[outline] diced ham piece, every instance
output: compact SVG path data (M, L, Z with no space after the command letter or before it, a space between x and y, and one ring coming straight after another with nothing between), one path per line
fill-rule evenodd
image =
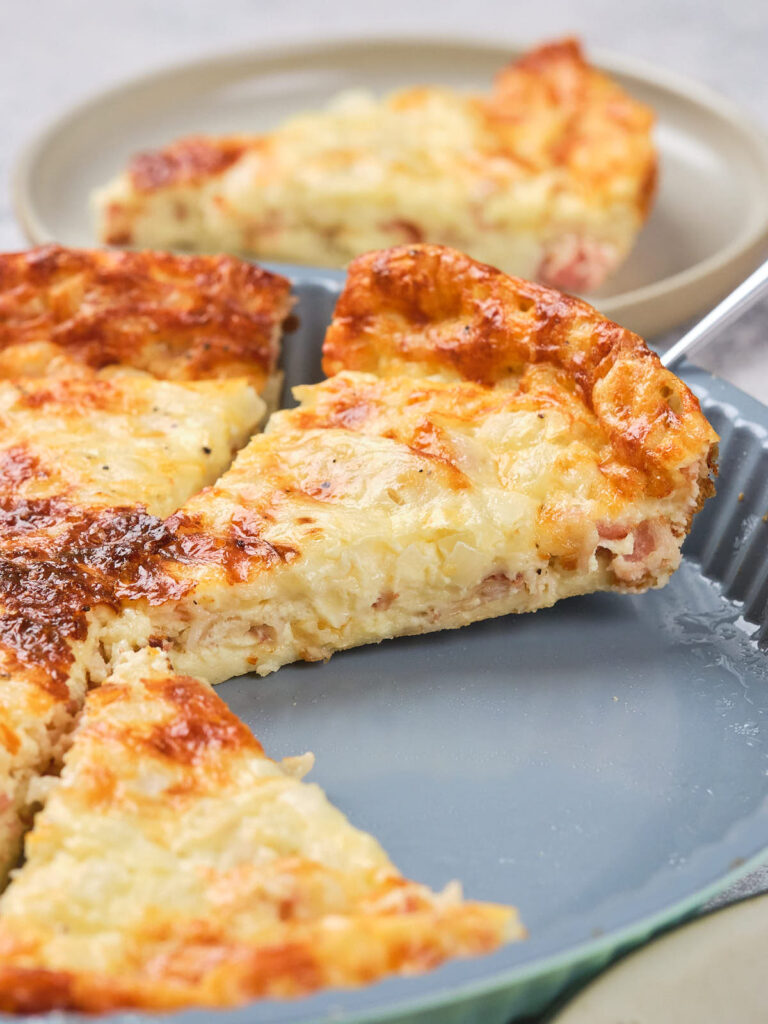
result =
M629 532L629 528L617 523L604 522L597 525L599 538L607 540L621 540L625 538Z
M599 287L619 261L619 254L613 244L581 237L577 235L566 235L550 243L546 247L536 275L538 280L545 284L565 291L576 292L589 292Z
M645 560L656 549L660 533L666 533L666 529L657 523L649 521L642 521L634 532L634 545L632 553L625 558L630 562L639 562Z
M502 598L508 594L512 589L519 589L523 586L524 578L522 573L516 574L514 578L510 578L505 572L498 572L485 577L481 583L479 589L479 595L483 601L491 601Z
M633 548L630 553L616 555L612 561L611 566L617 578L623 582L634 583L657 574L660 569L664 568L665 572L676 569L680 561L679 543L668 524L660 520L645 520L633 529Z

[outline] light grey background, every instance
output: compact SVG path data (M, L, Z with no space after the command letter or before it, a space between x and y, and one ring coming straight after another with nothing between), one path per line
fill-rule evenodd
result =
M768 1L757 0L648 0L634 3L611 0L538 0L524 5L508 0L389 0L371 5L331 0L139 0L0 0L0 113L0 249L19 248L25 243L11 213L10 172L19 148L62 109L101 88L148 69L205 53L300 38L342 35L416 33L486 37L534 42L570 33L579 34L589 46L620 51L706 82L740 105L768 132ZM768 303L757 308L716 345L699 357L699 362L768 402ZM768 887L768 871L751 876L730 895Z

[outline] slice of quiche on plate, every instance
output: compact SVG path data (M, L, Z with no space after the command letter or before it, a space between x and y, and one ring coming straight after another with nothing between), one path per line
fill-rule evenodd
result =
M252 670L264 674L296 659L321 660L342 648L467 624L485 618L546 607L565 597L601 590L636 592L664 585L679 564L681 546L696 511L709 495L717 438L686 385L665 368L639 337L606 320L584 302L517 280L443 247L413 246L370 254L354 262L326 339L325 362L329 380L297 389L300 407L276 413L215 484L189 500L168 522L171 540L159 549L153 570L175 596L140 592L106 628L103 641L111 651L146 642L166 650L176 670L218 681Z
M369 984L393 973L410 974L433 968L448 958L486 953L524 934L511 907L463 901L455 883L439 894L402 877L373 837L354 828L318 787L300 780L313 761L310 755L277 763L266 757L257 739L202 679L173 675L159 651L146 650L128 656L103 685L89 694L60 778L51 782L44 807L26 841L26 859L0 901L0 1010L37 1013L54 1009L107 1011L125 1007L166 1010L190 1005L227 1006L260 997L291 997L326 988Z
M326 110L298 115L266 135L194 136L136 156L125 172L96 195L101 240L115 245L187 248L198 251L227 251L306 264L341 266L364 251L407 242L444 243L512 272L576 292L595 289L625 259L647 215L654 189L656 162L651 111L586 61L574 39L543 45L501 70L490 93L471 95L436 86L414 86L381 98L357 91L341 94Z
M263 415L264 405L247 382L235 380L189 383L158 381L144 374L97 376L82 378L32 378L0 381L0 760L0 880L18 855L20 838L35 801L34 778L56 766L90 680L103 672L103 655L98 636L100 620L137 581L146 589L152 583L143 563L167 534L163 519L229 465L233 450L245 442Z

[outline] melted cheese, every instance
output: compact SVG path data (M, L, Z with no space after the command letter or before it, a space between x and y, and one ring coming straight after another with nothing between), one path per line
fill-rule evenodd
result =
M243 380L179 384L161 381L140 373L125 375L103 372L95 377L0 381L0 489L6 497L12 490L14 498L39 499L62 496L72 503L91 506L141 505L154 515L167 516L187 498L213 479L230 464L234 451L246 441L264 416L264 404Z
M226 1006L259 996L295 996L322 987L367 984L392 972L413 973L435 966L447 957L485 952L523 933L509 907L462 902L455 885L439 896L401 876L372 837L354 828L317 787L296 778L296 759L280 765L266 758L258 742L203 681L170 675L160 653L144 651L125 660L109 680L89 696L59 783L53 787L26 845L26 861L0 902L0 1009L35 1012L53 1007L102 1011L125 1006L167 1008L189 1005Z
M6 427L0 451L0 649L3 673L0 765L3 853L10 854L34 802L48 799L28 842L27 860L0 905L0 1007L16 1011L231 1005L256 996L285 996L422 969L450 956L485 951L518 932L508 909L461 903L403 880L374 841L353 829L319 792L273 762L198 676L213 682L252 669L263 674L297 658L325 658L340 648L537 608L593 589L636 590L662 585L676 567L691 518L709 492L716 437L687 387L664 369L642 341L576 300L512 279L449 249L414 245L357 259L326 339L323 362L334 377L297 391L300 407L276 414L223 475L168 515L180 499L214 477L252 428L262 404L244 383L174 384L123 371L56 379L0 383L0 416ZM40 777L61 755L89 687L103 682L117 663L113 676L89 695L60 783Z

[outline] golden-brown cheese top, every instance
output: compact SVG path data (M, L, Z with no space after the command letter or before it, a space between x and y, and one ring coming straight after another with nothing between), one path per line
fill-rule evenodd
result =
M345 369L383 375L403 374L473 381L486 387L516 388L529 366L548 365L566 377L610 439L618 458L646 473L649 485L662 490L669 485L669 476L715 445L717 437L701 412L698 401L682 381L664 367L640 337L601 316L593 307L572 297L507 275L446 247L419 245L366 254L353 262L325 340L323 366L329 376Z
M171 675L159 654L145 650L124 660L108 683L90 693L60 780L27 841L26 862L0 902L0 1008L17 1012L63 1008L103 1011L120 1007L225 1006L257 997L296 996L323 987L369 983L394 972L426 970L450 956L486 952L521 932L509 907L461 902L455 894L438 895L401 877L374 838L354 828L316 786L302 783L288 767L271 761L249 731L202 680Z
M161 602L179 597L188 589L155 566L152 555L170 542L171 535L164 522L139 507L92 508L73 506L60 499L18 500L1 498L0 503L0 524L3 534L3 545L11 554L0 559L0 660L6 673L20 668L31 672L41 687L55 697L65 699L68 693L66 678L73 658L71 644L86 637L89 612L97 605L118 609L121 598L139 596Z
M140 191L147 192L181 182L192 182L224 171L242 155L248 145L247 138L235 136L220 140L214 147L206 136L193 136L184 139L167 149L142 153L131 159L130 172L134 186Z
M150 771L153 761L160 770L170 768L177 774L168 795L187 801L206 792L217 794L229 759L243 752L255 755L263 754L261 746L249 730L211 689L194 678L177 675L144 680L146 715L140 723L133 718L135 694L131 687L114 683L103 684L90 700L87 730L80 733L81 740L93 742L96 748L108 749L111 743L133 753L143 772ZM114 775L109 772L108 760L104 760L96 771L83 779L84 786L76 796L85 803L115 801ZM119 706L125 704L125 713Z
M460 153L449 148L454 173L480 173L484 179L502 184L549 172L589 201L610 204L615 198L628 199L644 216L655 184L655 154L650 132L653 121L652 112L587 63L576 40L568 39L542 46L521 57L499 73L489 95L466 96L435 87L414 87L393 94L383 101L383 114L408 116L446 101L472 134L472 143ZM132 161L128 172L131 186L139 195L177 186L197 186L226 173L258 154L266 168L281 163L281 133L261 137L233 136L218 138L199 136L181 139L158 151L140 154ZM366 157L364 146L344 134L343 114L328 113L330 129L308 157L319 171L329 175ZM297 142L291 131L302 122L300 117L283 129L286 147ZM419 241L420 227L403 222L404 231ZM130 244L130 238L112 238L114 244ZM432 158L428 145L424 155L428 163Z
M491 137L496 139L499 151L515 154L520 161L537 171L560 166L586 191L610 197L617 183L625 185L627 178L637 178L635 200L641 212L646 213L655 188L656 164L650 132L654 118L651 109L629 96L612 79L588 66L577 40L571 38L544 45L524 55L497 74L492 94L482 105Z
M226 256L183 257L159 252L116 252L76 250L51 245L26 252L0 255L0 377L32 376L117 365L145 370L160 378L186 380L246 376L260 389L276 365L279 332L291 306L289 281L249 263Z
M40 685L58 697L66 697L66 676L72 658L71 643L85 636L89 613L96 604L117 608L120 598L139 590L141 595L168 598L182 589L153 566L152 555L173 536L162 519L229 465L233 450L248 438L264 407L252 388L241 380L177 384L136 375L0 381L0 658L6 671L24 668L39 678Z

